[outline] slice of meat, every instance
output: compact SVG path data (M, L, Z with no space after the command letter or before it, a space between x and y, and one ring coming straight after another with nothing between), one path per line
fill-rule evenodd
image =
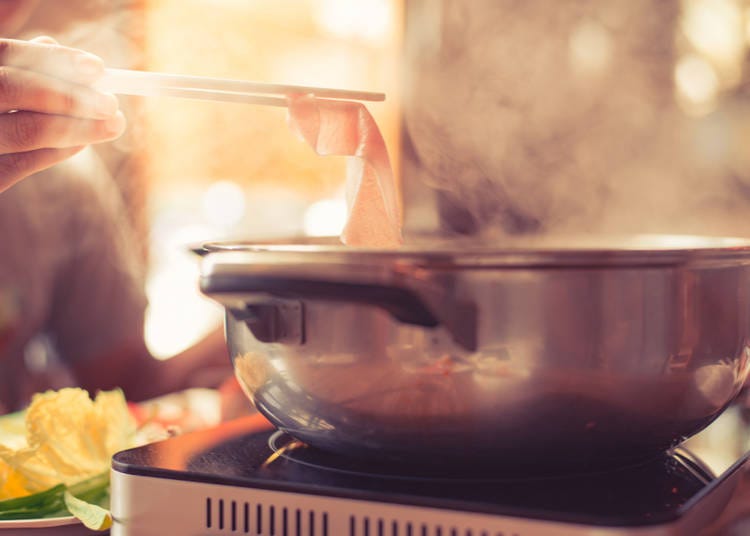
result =
M358 102L317 99L310 95L289 97L289 123L291 128L321 156L334 155L355 157L348 161L346 189L348 209L348 219L341 236L342 242L348 245L371 247L392 247L402 244L401 220L395 183L385 142L374 120L365 106Z

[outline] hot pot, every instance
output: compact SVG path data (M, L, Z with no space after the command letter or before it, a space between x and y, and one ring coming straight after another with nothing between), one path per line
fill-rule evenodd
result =
M327 239L275 244L215 243L203 246L201 290L226 308L226 337L238 380L257 409L281 429L309 445L344 455L435 467L488 466L521 471L600 467L635 462L666 450L710 424L740 391L748 372L750 328L750 240L685 236L631 236L599 238L566 237L504 242L501 248L466 242L433 243L390 250L348 248Z

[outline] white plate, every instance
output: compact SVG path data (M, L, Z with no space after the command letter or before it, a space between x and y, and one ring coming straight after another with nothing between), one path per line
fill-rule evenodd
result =
M91 531L82 525L79 520L72 516L65 517L34 519L0 521L0 536L79 536L104 533Z

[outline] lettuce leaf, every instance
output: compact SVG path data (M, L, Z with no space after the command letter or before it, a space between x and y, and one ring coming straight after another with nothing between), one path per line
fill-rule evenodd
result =
M83 389L67 388L35 395L29 407L23 413L23 428L19 430L18 415L3 417L9 420L0 432L0 520L49 518L73 515L89 528L95 530L106 530L112 522L109 512L109 472L111 457L115 452L135 446L135 422L129 411L123 393L119 390L98 393L93 401Z

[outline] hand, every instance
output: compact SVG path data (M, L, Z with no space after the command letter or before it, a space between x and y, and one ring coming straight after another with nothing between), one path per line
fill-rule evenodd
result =
M50 38L44 37L28 41L0 39L0 192L29 175L53 165L73 155L89 144L112 140L120 136L125 126L125 120L113 95L99 92L90 87L104 72L104 65L101 59L89 53L61 46Z

